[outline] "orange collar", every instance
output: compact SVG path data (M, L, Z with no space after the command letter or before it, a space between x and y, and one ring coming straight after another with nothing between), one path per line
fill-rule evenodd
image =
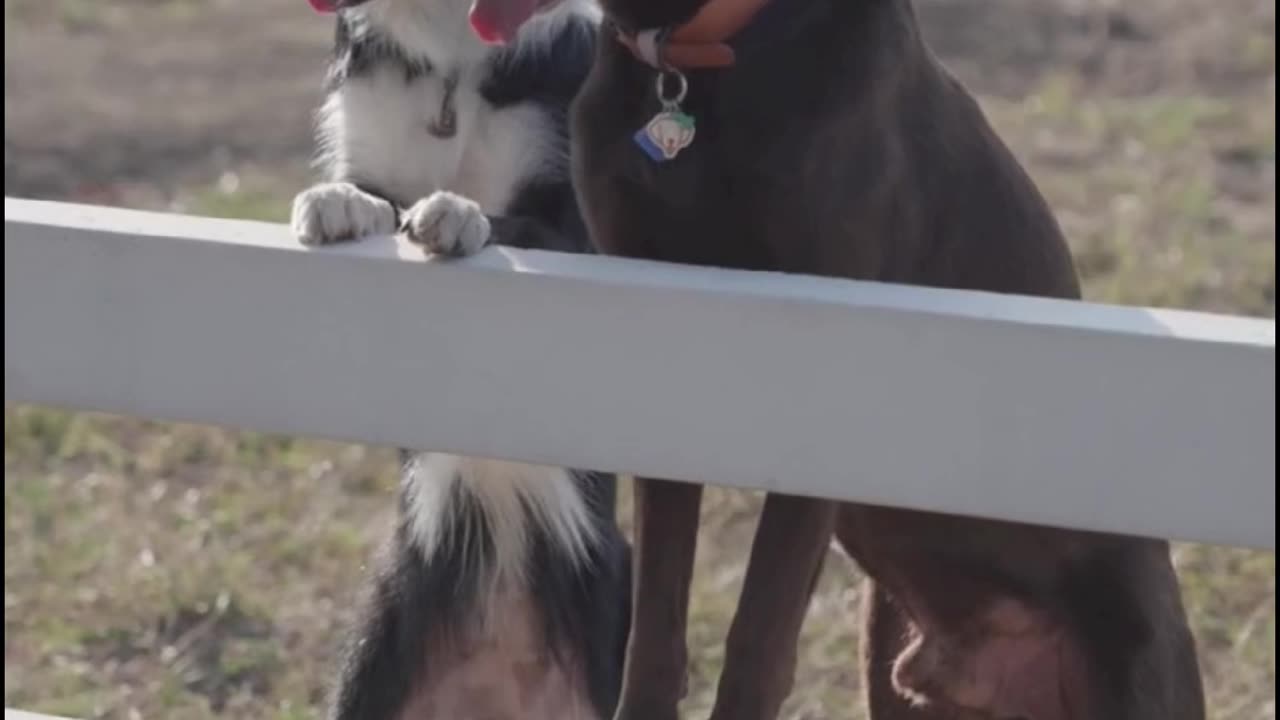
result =
M770 0L708 0L691 20L677 27L626 33L619 30L618 39L640 60L660 70L721 68L733 65L735 60L734 51L726 42L743 29Z

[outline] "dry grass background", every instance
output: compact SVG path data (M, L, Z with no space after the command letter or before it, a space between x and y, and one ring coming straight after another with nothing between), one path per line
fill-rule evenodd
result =
M90 718L312 718L331 674L334 643L370 546L386 531L395 466L392 451L6 405L5 418L5 705ZM1091 299L1275 316L1275 10L1263 0L919 0L929 40L971 88L1052 201L1075 248ZM283 219L289 198L307 178L308 113L315 102L329 28L298 0L5 0L5 194L246 217ZM1198 640L1214 719L1275 718L1275 571L1273 554L1179 544L1176 555ZM713 490L706 499L691 628L693 655L690 718L708 708L758 506L755 494ZM856 570L833 555L804 630L801 666L787 718L860 718L855 658Z

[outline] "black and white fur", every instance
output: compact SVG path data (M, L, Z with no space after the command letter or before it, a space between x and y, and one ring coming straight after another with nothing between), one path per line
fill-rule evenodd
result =
M616 525L614 476L430 453L409 459L402 478L398 526L380 561L348 646L330 712L333 720L389 720L396 718L575 720L609 718L618 694L629 619L630 583L629 550ZM334 57L318 122L320 162L328 179L296 196L291 227L301 242L317 246L397 230L436 254L469 255L491 242L513 246L583 252L589 248L568 177L567 107L592 63L597 19L592 6L574 0L523 29L516 43L501 50L480 44L467 25L468 0L376 0L340 4ZM428 130L441 120L452 83L452 133Z

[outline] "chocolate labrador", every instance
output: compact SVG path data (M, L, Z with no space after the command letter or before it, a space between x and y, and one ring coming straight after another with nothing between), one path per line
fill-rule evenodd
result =
M1076 299L1081 290L1066 244L1048 205L963 86L942 67L923 41L910 0L603 0L605 29L592 72L575 102L572 123L574 181L593 241L603 253L676 262ZM1195 720L1205 715L1196 657L1166 541L1079 532L773 494L766 499L727 648L712 719L741 720L775 718L792 685L799 628L832 533L871 578L865 642L866 684L871 717L916 720L964 717L1033 720ZM636 484L633 622L618 719L673 720L686 683L686 620L701 493L698 485L646 478ZM487 0L507 4L506 21L513 25L555 0Z

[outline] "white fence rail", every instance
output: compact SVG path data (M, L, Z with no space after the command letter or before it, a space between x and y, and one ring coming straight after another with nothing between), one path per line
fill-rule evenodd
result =
M493 249L466 261L433 262L395 239L379 238L332 249L307 250L291 241L285 227L5 198L5 400L658 476L1023 521L1275 549L1275 321L594 258Z

